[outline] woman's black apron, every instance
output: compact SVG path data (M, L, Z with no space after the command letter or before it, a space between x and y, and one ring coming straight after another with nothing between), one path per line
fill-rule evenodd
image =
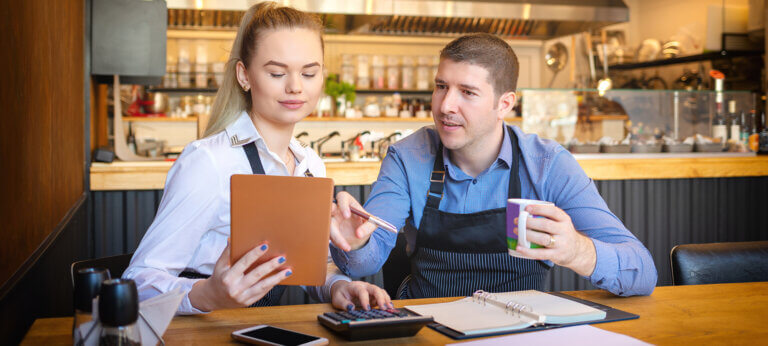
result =
M414 250L410 256L411 274L403 282L398 290L399 299L457 296L471 296L477 289L492 292L502 292L533 289L542 290L550 267L541 261L517 258L508 254L506 243L506 207L465 214L459 214L440 211L439 206L444 192L445 168L442 155L443 147L441 142L437 151L433 170L430 177L430 186L420 225L416 231L416 242ZM512 146L512 160L508 190L508 198L521 198L521 191L519 173L520 152L516 135L510 127L507 128Z
M253 174L265 174L255 142L251 142L243 146L243 147L251 167ZM278 304L287 286L281 285L277 285L272 289L262 298L249 307L273 306ZM210 277L209 275L202 274L192 271L187 271L185 270L178 276L193 279L206 279ZM305 174L311 176L308 170Z

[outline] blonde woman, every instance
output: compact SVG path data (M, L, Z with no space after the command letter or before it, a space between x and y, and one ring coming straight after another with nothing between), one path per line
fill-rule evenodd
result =
M247 270L268 249L269 243L258 245L236 263L229 265L230 204L229 183L231 174L259 174L325 177L325 168L319 157L311 150L303 147L292 136L294 125L312 112L323 91L323 57L322 24L316 16L266 1L251 7L244 16L233 45L222 85L217 95L205 137L188 145L168 173L164 194L155 219L142 240L123 277L136 280L141 300L178 288L188 293L178 309L178 314L194 314L218 309L277 304L286 287L277 285L292 273L289 268L269 275L287 259L281 257L274 258L248 272ZM368 283L350 280L339 273L331 262L332 269L324 287L306 287L307 292L319 301L328 302L341 309L351 309L356 305L369 310L371 305L391 306L391 300L384 290Z

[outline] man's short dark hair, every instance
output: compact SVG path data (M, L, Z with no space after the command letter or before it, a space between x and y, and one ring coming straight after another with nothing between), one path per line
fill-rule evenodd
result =
M511 47L505 41L494 35L483 33L477 33L460 37L452 41L441 50L440 59L449 59L456 62L466 62L471 64L478 65L488 70L488 81L493 87L496 98L507 92L515 91L519 72L519 64L516 55Z

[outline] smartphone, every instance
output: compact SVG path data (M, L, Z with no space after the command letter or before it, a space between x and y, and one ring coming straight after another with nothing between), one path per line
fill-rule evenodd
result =
M317 337L267 325L256 326L236 331L231 334L233 339L253 344L262 345L283 345L287 346L310 345L327 345L329 341L325 338Z

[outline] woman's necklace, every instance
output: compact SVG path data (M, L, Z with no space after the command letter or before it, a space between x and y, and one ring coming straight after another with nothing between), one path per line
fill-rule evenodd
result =
M284 161L288 172L291 177L294 173L295 167L295 161L294 156L290 148L289 148L287 152L287 154Z

